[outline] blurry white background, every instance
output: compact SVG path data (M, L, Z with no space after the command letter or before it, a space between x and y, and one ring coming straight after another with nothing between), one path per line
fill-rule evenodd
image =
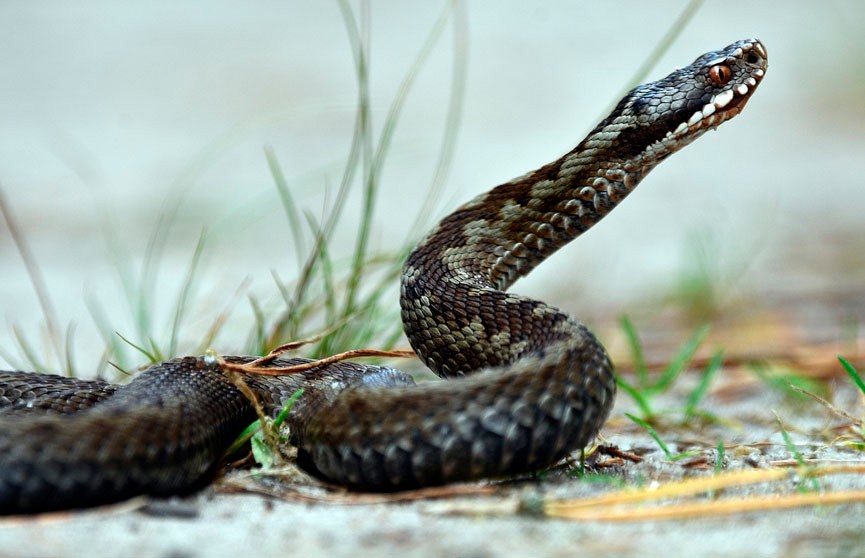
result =
M155 306L165 321L203 226L209 232L196 308L187 327L207 327L209 301L218 305L249 276L251 291L267 298L275 292L270 270L289 280L297 268L286 221L262 149L272 146L298 202L320 215L325 194L336 191L351 140L357 91L351 50L336 2L35 2L7 0L0 4L0 184L42 269L62 324L76 322L79 360L101 349L84 297L98 298L118 332L129 328L129 316L106 239L104 223L110 219L131 262L141 262L152 228L169 205L181 215L162 268ZM803 299L841 284L864 293L865 156L865 4L854 0L816 3L758 3L732 0L704 4L649 76L651 80L739 38L760 37L770 54L768 75L742 116L661 165L619 209L579 241L566 248L515 289L547 299L582 316L617 315L639 301L659 296L682 270L696 236L721 267L735 270L736 289L760 293L786 290ZM466 84L454 159L437 217L478 193L558 157L579 141L618 97L632 75L686 4L682 0L649 2L473 2L466 4ZM410 231L437 163L453 74L454 36L450 23L410 93L385 166L373 242L378 248L398 247ZM375 126L380 126L402 79L444 6L442 2L372 2L370 67ZM11 324L37 338L43 319L28 276L6 228L0 225L0 347L17 358ZM339 231L349 255L360 208L349 206ZM244 344L225 337L216 349L228 353ZM242 303L236 331L250 320Z

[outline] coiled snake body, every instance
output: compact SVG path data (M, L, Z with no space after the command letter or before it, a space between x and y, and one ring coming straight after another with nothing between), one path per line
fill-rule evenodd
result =
M268 413L276 413L298 386L305 391L288 418L301 467L331 482L362 490L388 491L527 472L548 466L589 443L605 421L615 398L616 382L607 352L581 322L544 303L506 292L509 286L548 256L600 220L662 159L740 112L766 72L766 51L758 40L744 40L705 55L661 80L634 88L580 144L558 160L483 194L446 217L413 251L404 267L401 290L402 321L412 348L439 376L463 378L414 386L410 378L393 369L340 362L299 375L273 378L249 374L244 378ZM0 372L0 513L20 513L101 504L140 494L166 495L194 490L209 482L228 444L256 417L250 402L227 377L218 358L188 357L153 365L124 387L23 372ZM249 362L251 357L224 357L227 362ZM272 365L299 362L303 359L281 359Z

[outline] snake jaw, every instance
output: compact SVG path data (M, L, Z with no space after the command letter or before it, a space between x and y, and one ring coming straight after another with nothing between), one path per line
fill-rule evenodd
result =
M737 41L722 50L705 54L686 67L677 70L661 80L635 88L621 103L624 115L629 113L638 126L635 133L645 136L655 133L655 141L647 142L640 153L632 154L632 166L649 166L655 164L741 112L765 74L767 67L766 48L756 39ZM721 83L716 82L721 74L727 79ZM683 84L687 84L688 89L679 89Z
M665 139L676 139L701 130L705 131L716 128L725 121L740 113L749 99L751 90L758 83L752 78L748 78L755 82L750 90L746 83L739 84L735 89L728 89L712 97L712 99L699 110L694 112L688 120L680 123L673 131L667 132Z
M699 110L694 112L686 122L681 122L673 132L669 133L668 137L679 137L702 128L709 129L714 129L723 122L739 114L750 99L751 95L765 74L765 50L759 42L755 42L754 45L759 45L759 50L763 53L759 61L762 62L761 67L754 69L748 77L716 94ZM717 63L719 64L730 63L730 58Z

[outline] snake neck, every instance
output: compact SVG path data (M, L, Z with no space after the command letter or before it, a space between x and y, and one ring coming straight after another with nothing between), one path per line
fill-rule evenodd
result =
M557 160L527 174L501 185L469 202L444 219L407 261L405 275L407 279L431 272L476 285L505 290L554 252L596 224L630 193L659 160L618 159L606 149L596 148L600 132L591 135L573 150Z

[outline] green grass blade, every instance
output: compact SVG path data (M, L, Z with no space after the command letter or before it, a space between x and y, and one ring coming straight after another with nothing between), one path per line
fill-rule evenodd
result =
M249 289L251 281L247 276L241 283L230 298L226 302L224 306L216 315L202 337L195 351L196 354L202 354L212 347L215 339L227 323L230 316L243 298L244 293Z
M632 386L626 382L621 377L617 377L617 385L631 397L640 409L641 413L647 419L654 417L654 413L649 402L649 399L642 394L639 389Z
M75 363L74 352L75 343L74 342L75 324L71 322L67 327L65 335L64 352L65 374L71 377L76 377L77 373Z
M12 370L21 370L26 367L20 363L17 357L14 356L6 350L0 347L0 358L4 361L10 366Z
M865 383L857 371L850 362L840 355L837 355L838 360L842 365L845 370L863 394L865 394Z
M118 332L116 330L114 333L128 345L147 357L150 362L157 362L160 360L157 353L148 350L141 346L134 343L130 340Z
M247 298L253 313L254 321L251 345L252 347L251 354L266 354L268 345L265 332L266 326L266 317L262 308L255 296L249 295Z
M244 429L231 444L225 453L226 456L234 453L246 443L255 435L262 430L262 425L260 420L256 420ZM273 428L279 428L287 417L292 407L303 394L303 389L298 389L288 399L277 417L273 423Z
M371 221L375 189L377 185L372 163L373 159L371 113L367 59L369 19L368 11L362 14L364 28L360 28L347 0L338 0L354 58L358 90L357 128L360 136L360 143L364 173L364 188L360 223L352 261L352 270L346 292L343 313L343 317L353 312L354 297L359 284ZM361 9L366 10L369 4L363 3Z
M150 350L153 355L155 360L151 362L158 362L166 360L166 355L160 350L159 345L154 338L148 336L148 344L151 348Z
M649 73L657 62L666 52L683 30L687 28L688 24L702 5L705 0L690 0L676 19L672 21L670 25L662 38L657 42L644 61L638 68L630 79L627 86L623 90L617 99L622 97L634 87L646 81Z
M126 348L128 344L119 339L109 320L97 299L90 293L86 293L84 300L92 320L104 343L107 348L108 359L113 360L118 367L124 370L130 368L126 355Z
M379 184L379 176L386 159L394 132L406 100L416 78L441 35L450 16L453 4L448 3L433 26L402 82L385 118L381 134L373 156L366 171L361 221L357 237L351 269L347 285L343 317L353 312L358 289L364 274L364 268L369 249L368 245L374 214L374 210ZM365 114L369 113L368 73L364 58L361 56L356 59L358 63L357 72L363 95ZM364 52L361 47L358 52Z
M642 388L649 386L648 372L641 344L638 337L635 326L627 315L620 316L620 325L625 335L628 346L632 356L634 371L637 378L638 385Z
M6 198L2 185L0 183L0 212L15 247L23 263L32 287L35 293L43 315L50 345L59 361L62 361L63 350L59 332L59 323L53 303L37 260L30 248L22 231ZM20 342L23 338L22 332L18 331L16 336Z
M434 214L433 209L438 202L452 164L463 110L467 77L468 59L467 36L468 38L466 4L453 2L453 60L451 84L443 134L435 171L429 188L415 220L415 223L407 237L407 247L412 247L428 225L429 216Z
M32 346L18 326L13 325L12 328L13 335L19 350L24 357L26 361L33 370L43 372L48 371L48 367L44 361L40 359L39 351L33 348Z
M304 242L302 223L297 205L292 196L286 180L272 147L265 147L265 156L278 193L291 231L291 235L294 245L296 257L298 258L298 267L302 268L303 264Z
M120 243L120 237L108 211L103 211L101 221L103 238L113 267L120 285L126 305L133 322L137 327L137 331L141 330L139 314L133 267L130 255L131 251ZM110 346L119 346L113 332L116 327L108 326L108 320L104 319L106 326L102 333L103 337ZM97 304L96 300L91 297L91 304L88 305L95 322L99 326L105 317L104 312L94 313L94 309ZM118 351L115 355L117 359L123 351Z
M279 428L284 422L293 406L297 401L303 394L304 390L302 389L297 389L289 398L284 405L282 410L276 418L273 424L274 428Z
M667 446L660 437L654 427L646 421L629 413L624 413L628 418L640 426L643 427L656 442L668 459L673 459L674 457Z
M803 400L808 397L802 391L810 392L816 394L826 394L826 385L810 378L795 370L782 367L772 367L764 362L751 362L748 366L749 370L762 381L772 388L777 390L785 396L795 400Z
M267 343L270 347L278 345L287 340L297 339L302 314L299 310L309 298L309 292L319 271L326 274L327 270L322 271L320 267L329 262L323 257L327 252L327 247L338 217L343 208L349 192L348 188L353 173L348 166L333 206L324 220L324 224L320 225L316 218L309 211L303 212L308 226L313 235L313 242L291 295L285 295L287 291L280 289L286 302L286 309L278 320L273 324ZM356 166L357 145L360 132L356 128L350 160L347 165ZM328 315L328 323L333 319Z
M629 413L625 413L626 416L634 422L645 429L656 442L669 461L677 461L698 455L699 451L690 451L677 454L672 454L655 429L651 424Z
M136 289L133 308L136 323L138 327L138 336L142 338L149 336L153 329L151 315L151 309L157 305L157 299L154 293L157 263L161 258L166 243L162 238L168 235L162 231L171 225L166 223L170 218L168 214L160 212L155 225L150 234L145 248L143 261Z
M725 457L725 446L722 440L720 438L717 447L717 456L714 470L716 475L720 475L723 470L723 468Z
M191 291L195 283L196 275L205 244L206 232L202 230L197 241L189 267L176 302L174 305L174 314L167 353L170 357L176 355L180 328L186 309Z
M262 429L261 422L260 420L256 420L244 429L232 443L226 451L225 454L227 456L233 454L252 438L252 436Z
M719 349L714 354L710 360L701 376L698 386L689 394L685 410L686 416L691 417L695 416L697 411L697 407L707 392L710 385L717 373L723 367L723 350Z
M786 446L793 456L794 458L801 468L806 469L807 465L804 458L792 440L789 434L777 413L773 410L779 429ZM816 478L810 476L811 490L815 491L819 491L819 484ZM801 492L807 492L808 490L802 483L798 487Z
M683 372L693 357L708 335L711 327L707 324L702 325L704 326L699 327L671 361L659 378L649 389L653 393L661 393L668 389L679 375Z

